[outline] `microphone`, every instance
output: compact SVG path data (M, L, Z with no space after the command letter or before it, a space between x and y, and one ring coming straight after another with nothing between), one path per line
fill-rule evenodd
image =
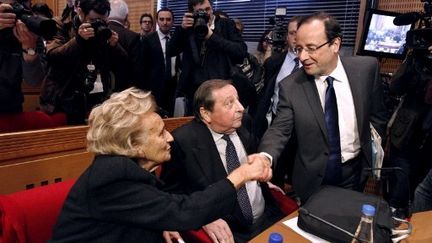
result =
M331 223L326 220L311 213L306 209L303 207L301 207L298 209L299 213L306 215L304 216L309 216L333 228L342 232L351 237L355 239L359 242L364 242L364 240L362 240L350 232L338 226Z
M393 22L394 25L399 26L408 25L414 23L421 18L421 14L417 12L408 12L410 13L406 13L396 16Z

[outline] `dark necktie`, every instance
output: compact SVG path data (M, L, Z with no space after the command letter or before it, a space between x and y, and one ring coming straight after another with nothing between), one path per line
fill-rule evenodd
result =
M325 101L325 118L328 135L329 149L329 157L326 169L326 173L324 179L324 184L336 185L340 183L341 179L341 157L340 136L338 122L338 116L337 101L333 84L334 78L329 76L326 79L328 86L326 90Z
M298 70L299 68L299 59L297 56L294 60L294 66L291 72L291 74Z
M171 78L171 59L169 55L168 47L169 37L167 34L164 38L165 38L165 70L166 78L169 79Z
M249 224L252 224L253 220L252 208L251 205L247 192L245 185L244 184L237 192L237 198L243 215ZM225 134L222 138L223 139L227 142L226 151L226 159L228 174L240 166L239 158L238 158L234 145L228 135Z

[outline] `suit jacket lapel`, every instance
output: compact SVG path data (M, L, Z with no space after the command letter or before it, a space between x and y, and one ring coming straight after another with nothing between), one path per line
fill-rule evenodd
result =
M324 114L323 110L316 85L315 82L314 78L315 77L304 74L303 88L305 93L306 98L317 121L321 130L325 137L327 141L328 139L327 130L326 128Z
M193 152L198 163L203 171L203 172L210 182L214 182L217 178L226 177L227 175L216 146L214 142L213 138L209 130L204 123L197 123L197 127L196 125L197 133L195 134L199 134L199 139L198 137L199 144L196 144L196 148L193 149Z
M353 70L357 70L357 66L356 68L353 62L345 61L345 59L341 58L341 61L343 65L348 78L348 80L352 94L355 112L357 119L358 131L363 131L363 127L365 124L363 123L364 111L364 104L363 99L366 92L362 92L362 86L367 86L366 81L362 81L362 74Z

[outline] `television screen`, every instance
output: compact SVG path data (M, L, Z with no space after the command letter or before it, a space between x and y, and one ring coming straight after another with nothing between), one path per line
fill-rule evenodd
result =
M399 13L370 9L367 13L362 39L358 50L358 54L363 55L367 55L381 57L387 57L401 59L405 58L406 50L405 45L407 32L412 28L412 24L397 26L393 24L393 21Z

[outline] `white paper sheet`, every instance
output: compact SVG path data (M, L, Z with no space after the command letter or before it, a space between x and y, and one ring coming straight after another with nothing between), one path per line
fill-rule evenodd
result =
M291 219L290 219L283 222L283 224L284 224L289 227L297 233L301 235L303 237L311 241L313 242L311 243L329 243L329 242L314 235L306 232L301 229L297 226L298 217L296 217Z

